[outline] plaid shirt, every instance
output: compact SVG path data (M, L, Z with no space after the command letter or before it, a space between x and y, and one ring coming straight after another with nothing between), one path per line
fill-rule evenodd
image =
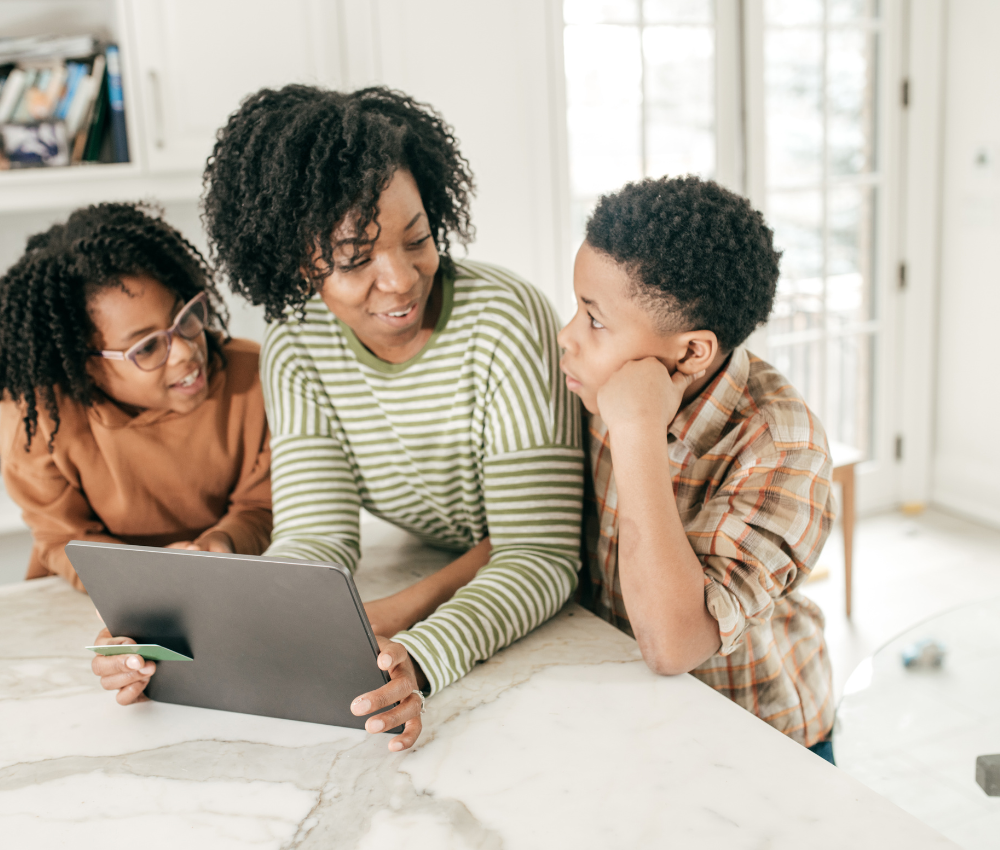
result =
M824 430L798 394L776 369L738 347L712 383L680 410L667 432L676 502L688 539L704 567L706 606L718 623L722 642L719 652L691 673L799 743L810 746L823 740L832 729L834 712L831 669L823 634L822 611L794 590L807 578L830 531L835 507L830 484L831 466ZM583 601L601 617L632 635L617 571L618 518L610 439L604 422L596 416L590 418L588 443L593 479L585 520L588 575L583 575Z

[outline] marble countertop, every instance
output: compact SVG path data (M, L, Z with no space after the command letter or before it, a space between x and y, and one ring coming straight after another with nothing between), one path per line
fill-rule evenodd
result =
M90 674L87 646L100 628L90 601L53 577L0 588L0 842L6 848L103 848L133 842L145 848L407 848L594 848L668 846L708 848L814 848L955 847L939 834L689 676L660 678L646 670L634 641L575 605L428 702L423 736L410 753L389 754L386 737L333 727L150 702L121 708ZM362 527L366 551L356 579L363 598L376 598L428 573L448 559L389 526L369 522Z

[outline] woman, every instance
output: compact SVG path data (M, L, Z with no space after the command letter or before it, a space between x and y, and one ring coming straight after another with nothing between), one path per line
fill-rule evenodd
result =
M390 684L356 699L351 708L359 716L398 702L397 708L366 721L370 733L406 724L389 749L409 748L420 733L421 692L433 694L556 613L576 587L583 477L578 408L559 376L555 313L537 290L500 268L451 260L449 241L470 242L469 199L473 180L450 129L435 112L400 93L376 87L345 94L296 85L249 97L221 132L206 173L205 219L217 259L236 290L265 310L271 325L262 355L262 378L271 430L275 527L269 555L335 561L353 569L358 563L360 506L430 542L466 553L440 572L397 595L366 606L380 636L379 666L390 672Z
M85 590L63 550L71 539L260 554L268 544L271 526L268 433L258 372L258 347L253 342L227 339L221 305L205 260L177 231L136 204L104 204L75 211L68 220L30 238L25 254L0 279L0 446L4 484L33 532L34 544L26 578L59 574L80 590ZM142 691L138 685L119 697L126 700Z

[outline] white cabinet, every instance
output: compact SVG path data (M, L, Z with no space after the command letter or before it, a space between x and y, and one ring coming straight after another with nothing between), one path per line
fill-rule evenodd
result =
M291 82L319 83L336 86L340 77L336 25L336 4L313 0L239 0L134 0L129 5L133 39L132 68L138 90L146 166L152 173L202 171L219 129L245 96L267 85L278 87Z

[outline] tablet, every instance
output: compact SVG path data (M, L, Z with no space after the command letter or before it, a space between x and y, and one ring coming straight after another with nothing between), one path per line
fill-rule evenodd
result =
M160 661L146 689L147 697L157 701L363 729L365 719L349 712L353 699L390 681L387 673L377 667L378 646L349 570L337 564L90 542L73 541L66 545L67 554L112 635L130 637L140 644L158 644L193 660Z

